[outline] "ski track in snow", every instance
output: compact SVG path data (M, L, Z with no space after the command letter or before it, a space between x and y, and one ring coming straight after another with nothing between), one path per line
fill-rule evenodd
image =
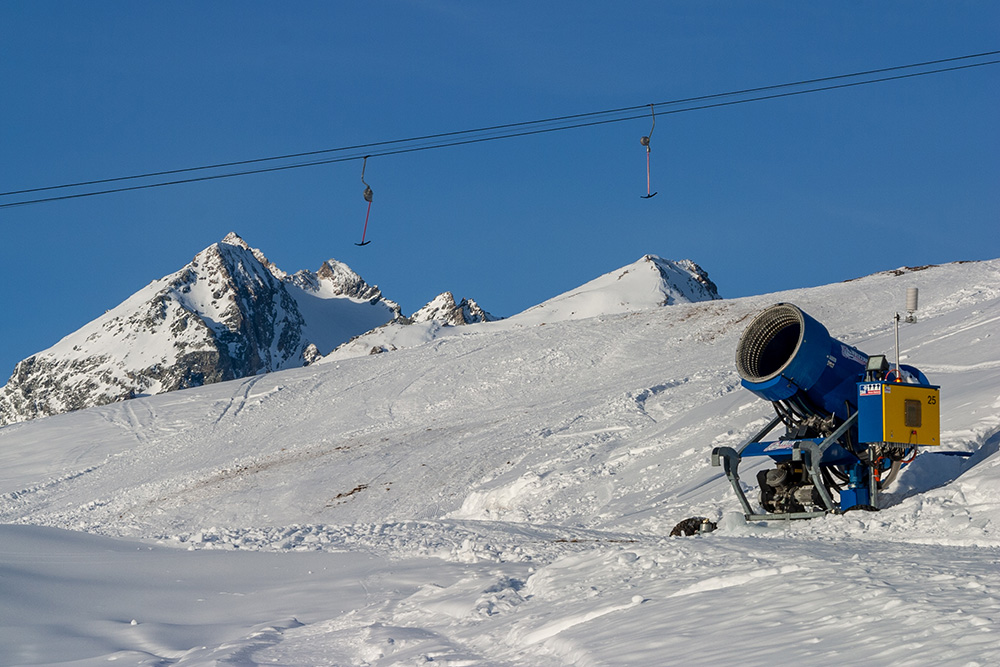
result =
M932 664L1000 664L1000 339L994 333L1000 296L1000 261L956 265L752 298L691 304L542 325L544 311L534 311L531 324L510 321L447 329L428 344L369 357L330 359L318 365L120 403L0 429L0 524L0 583L0 648L10 664L95 664L490 665ZM942 386L942 448L973 452L969 460L924 451L888 489L886 509L797 522L744 523L726 478L708 460L712 446L737 444L770 419L771 407L742 390L732 364L735 343L750 317L775 301L793 301L826 325L832 335L872 354L894 352L890 305L915 280L923 281L918 322L902 328L903 357ZM703 515L720 523L717 532L692 538L666 538L679 519ZM742 477L752 482L755 468L747 461Z

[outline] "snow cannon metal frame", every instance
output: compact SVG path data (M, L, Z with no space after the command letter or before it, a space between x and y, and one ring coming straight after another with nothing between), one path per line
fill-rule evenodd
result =
M932 385L918 369L906 365L891 367L884 355L869 356L854 347L832 338L825 327L793 304L779 303L760 312L743 332L736 349L736 366L744 387L773 405L777 415L759 432L736 448L724 446L712 450L712 466L722 466L741 504L747 521L777 519L803 519L855 509L878 510L878 492L892 482L902 465L912 460L920 446L937 446L940 442L939 387ZM763 514L754 511L740 482L739 467L742 458L770 456L776 467L757 472ZM762 440L781 423L787 432L775 440Z

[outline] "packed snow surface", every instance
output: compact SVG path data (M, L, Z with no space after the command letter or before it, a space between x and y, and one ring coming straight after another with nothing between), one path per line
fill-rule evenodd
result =
M99 407L0 428L0 628L0 664L553 665L1000 664L1000 260L882 273L846 283L747 298L602 311L603 304L649 299L583 288L568 302L498 322L425 329L407 345L384 354L326 359L324 363ZM740 387L733 361L737 339L753 315L776 302L792 302L824 324L835 337L867 353L894 356L893 317L910 286L921 288L917 323L901 325L901 357L941 386L942 450L972 452L967 459L925 450L890 486L885 509L797 522L745 523L724 474L708 462L712 446L740 444L772 416L771 407ZM675 523L694 515L718 521L718 531L695 537L667 537ZM744 479L753 480L756 467L745 464Z

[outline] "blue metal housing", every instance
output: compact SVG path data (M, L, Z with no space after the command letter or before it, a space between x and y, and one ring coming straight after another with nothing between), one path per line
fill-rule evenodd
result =
M792 304L780 303L760 313L745 330L738 344L736 362L742 385L759 397L772 402L804 397L816 411L846 419L856 410L857 395L856 383L864 373L867 356L858 349L832 338L822 324Z

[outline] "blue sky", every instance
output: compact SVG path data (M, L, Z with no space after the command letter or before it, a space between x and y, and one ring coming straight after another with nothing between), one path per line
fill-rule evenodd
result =
M327 257L344 261L410 313L444 290L474 299L494 314L508 316L648 254L699 262L727 298L827 283L894 267L1000 257L1000 129L1000 64L952 73L659 117L652 141L652 199L644 200L646 119L369 160L365 177L375 191L366 247L357 247L365 217L358 161L1 210L0 373L3 382L17 361L51 345L153 280L180 268L202 249L234 230L285 270L317 269ZM0 2L0 192L316 150L637 105L1000 49L1000 4L993 2L356 2Z

